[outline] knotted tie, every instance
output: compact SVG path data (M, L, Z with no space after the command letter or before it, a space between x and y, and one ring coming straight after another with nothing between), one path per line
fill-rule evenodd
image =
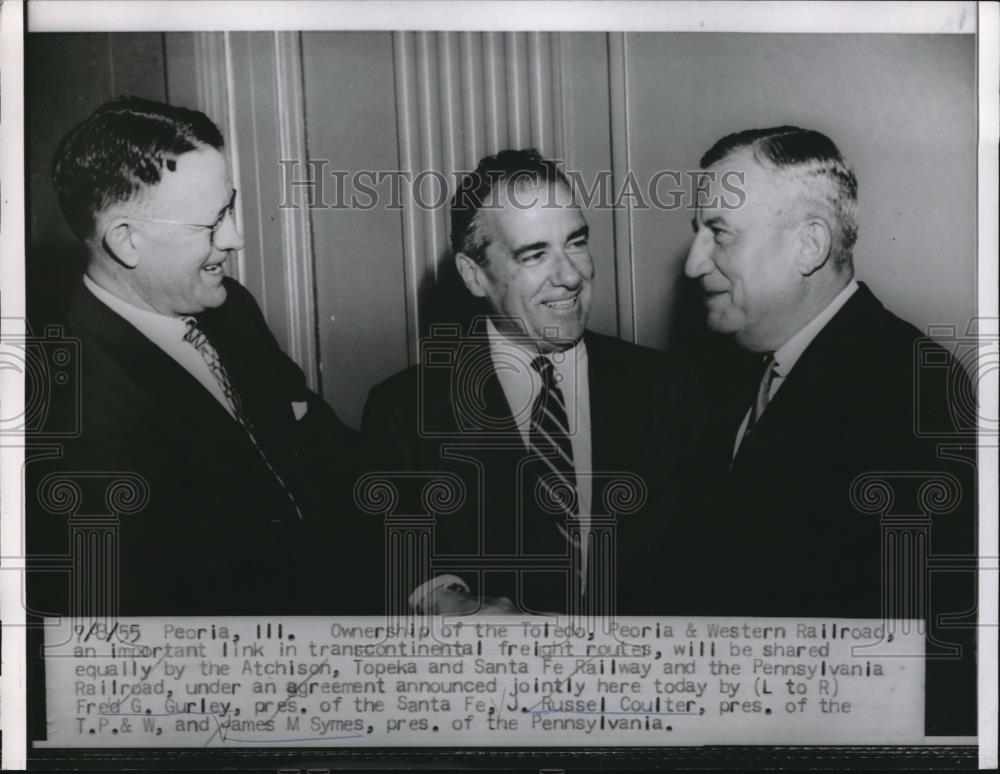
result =
M568 526L568 521L579 513L572 445L569 435L567 413L563 395L557 384L553 365L547 357L539 356L532 361L532 366L542 377L542 388L533 405L529 437L529 448L536 457L544 463L543 470L547 469L548 473L540 477L540 486L545 489L549 503L558 508L555 518L558 529L572 545L579 546Z
M284 491L299 518L304 517L292 492L266 455L254 432L252 423L243 410L242 403L238 392L232 383L218 353L198 324L194 317L185 317L184 321L187 328L183 339L197 350L218 383L235 418L245 431L266 466L273 475Z

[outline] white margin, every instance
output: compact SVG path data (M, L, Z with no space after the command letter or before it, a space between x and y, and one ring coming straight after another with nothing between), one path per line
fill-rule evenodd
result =
M27 25L31 31L170 31L190 29L193 22L199 30L347 30L370 29L407 30L474 30L489 28L508 30L621 31L660 29L714 32L975 33L976 2L785 2L770 0L752 2L710 1L700 2L568 0L533 2L462 1L410 2L403 0L329 0L325 2L257 0L141 0L29 0Z
M511 3L493 2L410 2L391 0L305 2L301 0L142 0L28 0L26 21L21 0L0 0L0 227L0 260L2 331L23 334L15 322L25 318L24 287L23 24L35 33L56 31L401 29L616 30L668 29L676 31L802 33L975 33L978 15L979 143L978 315L996 349L998 311L998 201L997 188L1000 75L1000 6L992 3L958 2L713 2L600 2L589 0ZM23 768L26 764L24 611L21 602L23 541L20 490L24 447L0 445L0 619L3 623L0 729L3 733L2 768ZM982 504L979 533L982 567L980 574L979 628L979 767L997 768L998 674L993 654L998 653L997 557L998 449L980 444L979 493ZM23 383L0 368L0 395L4 416L19 415L23 405ZM989 413L999 404L996 368L978 383L980 405Z
M1 2L0 7L0 281L0 335L21 337L25 332L25 302L23 261L25 253L24 166L24 83L23 52L24 6L19 2ZM23 518L21 503L21 474L24 458L23 435L1 435L0 440L0 621L3 627L0 684L0 729L3 743L1 763L3 770L26 767L26 658L25 613L22 601L24 575ZM0 404L5 418L22 416L24 407L23 374L9 363L0 363Z
M998 401L998 303L998 170L1000 132L1000 5L984 2L979 8L978 47L979 155L978 186L978 314L980 321L980 361L985 372L977 385L981 418L994 417ZM998 652L998 604L997 578L1000 561L997 515L998 491L998 438L987 436L980 441L978 462L980 515L979 524L979 542L980 550L978 657L979 668L978 727L980 768L995 769L998 764L998 671L995 656Z

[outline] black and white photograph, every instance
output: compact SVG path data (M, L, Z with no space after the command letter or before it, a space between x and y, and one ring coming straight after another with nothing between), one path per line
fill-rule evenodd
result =
M392 3L47 2L3 5L2 25L22 24L23 105L3 94L3 144L24 156L3 168L4 203L20 178L22 243L4 242L2 367L4 480L4 767L52 768L421 769L599 770L705 766L728 768L900 765L972 769L996 765L996 263L996 62L998 8L976 3Z

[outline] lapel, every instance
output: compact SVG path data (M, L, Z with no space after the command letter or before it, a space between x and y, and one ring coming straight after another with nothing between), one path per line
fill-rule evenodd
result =
M826 427L840 423L837 406L844 406L857 391L853 386L858 376L854 353L860 349L865 337L874 335L882 305L862 282L859 289L818 334L805 350L765 411L750 436L742 443L733 463L734 470L747 464L757 456L778 445L787 446L786 440L805 436L819 425ZM735 440L735 429L729 439Z
M192 375L127 321L109 308L81 285L67 320L82 341L82 356L86 363L89 347L99 350L119 364L137 390L148 398L152 413L164 420L167 426L197 426L201 432L212 432L239 438L246 435L225 409ZM109 400L123 399L122 396L105 396Z
M481 421L475 424L486 433L496 433L520 439L520 432L492 362L492 354L487 341L460 350L454 374L464 375L457 379L453 378L449 388L438 393L446 396L443 402L452 417L489 417L489 428L484 427ZM614 412L625 399L621 382L613 368L607 367L607 352L599 338L586 330L584 336L587 347L591 430L592 465L595 470L608 468L608 461L616 458L615 451L621 442L620 425ZM468 425L460 421L454 426L460 434ZM480 381L464 376L481 374ZM483 363L489 363L489 368L482 368Z
M622 395L624 374L617 374L607 364L607 353L600 338L586 330L583 338L587 347L590 405L592 467L594 471L615 470L615 460L621 459L618 449L620 445L622 424L616 414L626 397Z
M465 438L474 439L480 436L490 437L500 435L505 438L521 440L520 433L493 365L492 354L488 341L484 338L476 343L461 347L458 352L453 370L443 369L436 372L449 381L438 389L425 389L424 394L425 407L434 394L444 396L439 407L445 412L446 424L454 428L455 432Z

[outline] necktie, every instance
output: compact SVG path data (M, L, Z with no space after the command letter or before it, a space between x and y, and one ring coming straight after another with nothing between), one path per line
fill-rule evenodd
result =
M758 389L755 402L751 410L744 436L744 440L749 436L770 401L770 391L776 371L776 362L773 355L768 355L765 360L765 368Z
M540 356L532 360L532 366L542 377L542 386L533 406L529 437L529 449L543 463L542 470L547 472L540 477L540 486L547 490L548 501L559 509L555 515L556 525L565 538L575 545L567 521L578 514L578 500L576 488L576 476L571 441L569 437L567 413L563 396L558 384L552 362L547 358Z
M184 321L187 328L183 339L197 350L220 386L233 415L243 428L265 465L273 475L287 496L299 519L303 519L303 514L287 484L268 458L254 432L252 423L243 410L242 401L225 368L218 353L198 324L194 317L185 317Z

